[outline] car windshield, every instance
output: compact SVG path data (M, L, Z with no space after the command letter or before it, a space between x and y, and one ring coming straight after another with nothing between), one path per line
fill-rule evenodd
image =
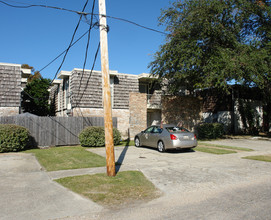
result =
M188 132L190 131L185 128L176 126L174 127L166 127L166 130L170 132Z

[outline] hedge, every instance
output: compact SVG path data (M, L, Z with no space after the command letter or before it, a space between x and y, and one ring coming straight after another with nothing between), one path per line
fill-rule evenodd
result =
M214 139L221 138L223 136L224 132L224 128L223 124L219 123L203 123L205 124L201 124L197 127L198 133L198 138L201 139Z
M102 127L97 127L93 126L95 127L87 127L81 131L79 135L79 139L81 146L86 147L98 147L105 146L105 137L104 128ZM121 135L119 131L115 128L113 128L113 132L114 144L115 145L119 144L121 140Z
M9 124L0 124L0 153L5 152L14 152L26 149L28 145L30 138L29 131L25 128L21 126Z

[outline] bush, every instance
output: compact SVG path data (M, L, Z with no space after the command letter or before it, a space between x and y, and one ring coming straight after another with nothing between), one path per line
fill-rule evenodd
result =
M224 128L223 124L219 123L205 123L200 125L199 125L197 129L198 131L198 138L201 139L214 139L221 138L223 136L224 132Z
M87 127L81 131L79 135L79 139L81 146L86 147L98 147L105 146L105 139L104 128L102 127ZM113 128L113 132L114 144L115 145L119 144L121 139L121 135L119 131L115 128Z
M23 150L27 148L29 141L30 137L29 132L26 128L16 125L8 124L0 124L0 153L5 152L13 152Z

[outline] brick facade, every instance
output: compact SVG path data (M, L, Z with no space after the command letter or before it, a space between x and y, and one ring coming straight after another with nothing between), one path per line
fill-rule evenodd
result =
M200 98L184 96L163 96L162 99L162 120L164 124L177 124L182 121L183 126L191 130L193 130L196 124L197 125L202 119L202 101Z
M145 129L146 129L147 125L147 95L144 93L130 93L130 105L129 109L130 113L130 137L133 138L136 134Z

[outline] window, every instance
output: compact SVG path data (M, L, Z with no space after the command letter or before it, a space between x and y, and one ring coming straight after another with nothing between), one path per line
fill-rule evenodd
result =
M145 133L151 133L153 129L153 127L151 127L147 128L144 132Z
M140 84L139 87L139 91L140 93L144 93L148 94L149 92L149 85L147 84Z

